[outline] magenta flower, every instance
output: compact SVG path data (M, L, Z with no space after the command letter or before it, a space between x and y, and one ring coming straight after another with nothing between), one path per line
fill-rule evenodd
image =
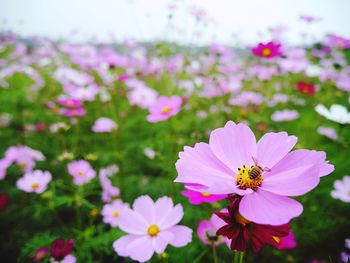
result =
M96 173L91 166L86 160L78 160L76 161L70 162L67 167L70 175L73 176L73 180L74 184L78 185L82 185L89 182L90 181L96 176Z
M169 97L161 96L149 109L150 113L147 117L147 120L152 123L166 120L175 115L181 110L182 99L181 98L177 96Z
M350 176L345 176L341 179L343 180L336 180L334 183L334 189L331 193L331 195L334 199L338 199L344 202L349 203L350 203Z
M17 188L18 188L23 191L31 193L35 193L39 194L43 192L47 189L48 184L52 179L50 172L38 170L33 170L35 171L29 172L24 174L23 177L17 180Z
M116 123L111 119L103 117L97 119L94 124L92 128L92 131L96 133L107 133L111 132L118 127Z
M287 236L278 238L276 237L273 238L277 241L277 245L275 245L276 248L280 250L286 250L293 249L295 248L297 244L295 238L294 232L292 231L290 231Z
M321 176L329 175L335 168L326 161L326 154L322 152L306 150L297 150L290 152L297 142L297 138L284 132L276 133L267 133L257 142L253 133L246 124L239 124L229 121L223 128L219 128L211 132L209 143L198 143L193 147L186 146L179 155L180 159L175 163L178 174L175 182L198 184L203 185L201 192L213 194L237 194L243 196L239 206L239 213L249 220L259 224L280 225L288 223L293 218L299 216L302 212L302 205L287 196L298 196L303 195L317 186Z
M67 117L80 117L85 115L86 114L86 110L83 108L62 108L57 111L59 113L57 114L63 115Z
M227 194L221 195L210 194L203 192L193 190L189 189L187 189L181 192L181 194L189 198L189 203L196 205L199 205L205 203L214 203L221 200L226 199L228 195Z
M254 48L252 50L253 55L258 56L256 57L268 58L268 59L277 57L281 55L281 46L279 43L269 42L265 44L264 43L260 43Z
M59 104L64 107L71 108L80 108L84 105L83 104L80 100L67 98L61 98L57 100L58 104Z
M32 261L38 262L42 261L47 255L48 257L49 252L48 248L44 247L40 247L36 252L32 259L34 260Z
M119 228L129 234L122 237L115 241L113 246L118 255L125 257L127 256L134 260L141 262L145 262L151 258L155 252L159 254L164 252L168 244L177 247L182 247L192 241L192 230L186 226L178 225L183 216L183 209L180 203L174 207L172 200L168 197L159 198L155 203L149 196L141 196L133 203L133 210L126 207L120 215L119 222Z
M109 224L113 227L118 227L119 223L120 214L122 214L124 208L129 208L129 204L123 202L119 200L115 200L110 204L108 204L104 205L104 206L101 213L103 217L103 222L107 224Z
M216 235L217 230L224 226L226 223L215 214L213 214L210 219L211 220L201 220L197 228L197 233L199 238L204 244L213 246L217 246L223 243L230 245L230 241L227 237L221 236Z

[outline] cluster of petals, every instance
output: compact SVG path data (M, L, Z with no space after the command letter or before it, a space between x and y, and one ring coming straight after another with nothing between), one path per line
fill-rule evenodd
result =
M181 110L182 99L178 96L169 97L161 96L149 109L149 115L147 116L147 120L152 123L166 120L175 115Z
M73 178L73 180L74 184L78 185L82 185L89 182L94 178L96 177L96 173L94 169L93 169L88 161L84 160L76 160L78 161L73 161L68 164L67 167L69 173Z
M17 188L18 188L23 191L31 193L35 193L39 194L45 191L46 190L49 183L52 179L52 177L51 173L47 171L35 170L34 171L28 172L23 175L23 177L17 180Z
M319 151L300 149L291 152L298 139L283 132L266 134L257 142L253 133L246 124L239 124L229 121L223 128L219 128L211 132L209 143L198 143L191 147L186 146L179 156L176 166L178 176L175 181L188 184L200 184L202 188L194 187L194 190L211 194L236 194L242 196L238 211L250 221L261 224L280 225L285 224L302 213L303 207L299 202L289 197L303 195L317 186L321 177L327 175L333 171L334 167L326 161L326 153ZM244 177L242 182L238 180L239 171L250 170L255 165L264 170L257 180Z
M124 208L120 214L118 224L119 228L129 234L120 238L114 242L113 246L118 255L125 257L129 257L134 260L141 262L149 261L154 253L160 254L164 252L167 246L170 245L177 247L182 247L188 244L192 239L192 230L186 226L178 225L183 216L183 209L181 204L174 206L171 198L165 196L160 198L155 202L148 196L141 196L135 200L132 208Z

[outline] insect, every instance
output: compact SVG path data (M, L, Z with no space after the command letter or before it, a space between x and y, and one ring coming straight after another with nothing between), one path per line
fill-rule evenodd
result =
M263 171L263 170L260 166L256 165L252 165L251 168L251 170L247 173L249 174L249 178L253 180L260 177L262 175Z

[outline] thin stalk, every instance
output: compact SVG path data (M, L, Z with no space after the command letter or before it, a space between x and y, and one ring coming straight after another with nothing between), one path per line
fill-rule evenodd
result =
M216 248L213 244L212 246L212 251L214 263L218 263L217 252L216 253Z

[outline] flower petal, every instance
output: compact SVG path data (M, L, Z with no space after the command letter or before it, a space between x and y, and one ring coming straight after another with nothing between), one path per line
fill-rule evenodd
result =
M148 228L149 224L144 218L144 217L129 208L125 208L119 217L119 228L125 232L132 234L138 235L142 235L147 233Z
M164 230L179 223L183 216L184 212L183 213L183 208L181 204L178 204L165 216L159 221L157 223L161 230Z
M320 180L319 173L319 167L316 165L306 165L308 166L303 166L292 169L285 170L278 173L265 178L261 186L261 189L278 195L291 196L297 196L302 195L308 192L317 186Z
M303 209L302 205L298 202L290 198L283 196L281 196L258 189L257 191L251 194L245 195L242 199L239 206L239 211L244 217L253 222L260 224L276 225L280 225L288 223L291 219L300 215Z
M138 213L139 215L143 216L146 221L150 224L154 224L155 222L155 205L153 201L149 196L145 195L139 197L134 201L133 206L134 211Z
M207 187L216 183L222 182L224 184L234 181L234 175L232 171L217 159L217 158L212 152L208 144L204 143L198 143L193 147L185 147L183 152L179 154L180 159L176 162L176 168L178 173L178 177L176 178L175 182L191 183L195 183L200 184ZM232 193L233 191L229 192Z
M173 246L178 247L182 247L186 245L192 241L192 229L189 228L185 226L180 225L176 225L167 230L171 232L174 234L174 238L171 240L170 244Z
M127 252L131 259L143 262L150 260L154 253L154 249L152 245L152 238L148 236L143 236L137 239L136 239L127 246Z
M298 139L294 136L290 136L285 132L281 132L279 133L267 133L261 138L257 144L257 156L258 164L263 168L268 167L266 168L271 168L290 152L290 151L295 145Z
M127 246L135 240L139 238L140 238L140 236L134 235L125 235L117 240L113 243L113 247L117 254L124 257L129 256L128 252L127 251Z
M249 166L253 163L253 159L256 155L256 141L255 137L253 133L247 125L241 123L236 125L232 121L228 121L224 128L219 128L215 130L211 133L209 142L210 148L217 158L233 171L235 173L237 173L238 168L242 167L244 164Z
M155 251L157 254L163 253L170 241L174 238L174 234L172 232L168 231L163 231L159 233L158 234L157 236L152 238L152 244Z
M162 222L166 216L167 217L169 215L174 207L172 199L166 196L163 197L158 199L155 204L155 212L156 222Z

